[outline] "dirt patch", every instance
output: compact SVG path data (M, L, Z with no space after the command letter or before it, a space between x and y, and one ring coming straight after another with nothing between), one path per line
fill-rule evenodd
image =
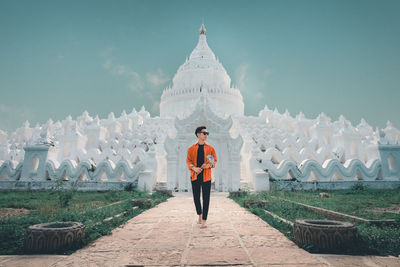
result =
M4 208L0 208L0 219L2 219L14 216L20 216L22 215L30 212L31 211L26 209L22 209Z
M375 208L369 211L372 211L370 212L381 213L389 213L400 214L400 206L398 205L392 205L391 207L385 208Z

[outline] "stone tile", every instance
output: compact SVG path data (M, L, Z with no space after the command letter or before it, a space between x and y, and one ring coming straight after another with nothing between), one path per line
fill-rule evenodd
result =
M132 247L136 246L140 241L141 240L123 240L110 239L101 241L97 242L93 242L81 250L83 251L94 252L114 252L127 251Z
M146 238L155 239L163 239L170 238L170 237L182 239L187 238L190 236L190 231L186 230L185 231L180 229L154 229L150 234L146 236Z
M195 218L195 216L190 215L188 216L181 216L175 217L177 216L172 216L164 217L162 221L162 223L184 223L191 224Z
M260 247L256 248L247 248L248 252L249 252L251 257L256 263L275 264L313 264L322 263L318 259L311 254L301 249L297 248L267 247Z
M111 238L111 239L120 240L129 240L127 241L133 240L137 240L142 238L146 235L152 231L152 229L139 229L135 230L125 230L111 233L113 234L108 236L103 236L100 240Z
M0 255L0 264L3 264L1 263L6 262L12 260L13 258L17 258L19 256L9 255ZM20 255L19 257L21 257Z
M24 256L20 256L14 255L16 256L2 256L0 259L0 266L15 267L25 267L29 265L29 267L44 267L51 266L57 262L61 260L63 260L68 256L56 255L36 255Z
M213 236L217 235L224 236L236 236L236 234L233 229L229 229L213 228L209 224L207 228L200 228L200 226L196 226L194 230L193 231L193 235L196 236Z
M251 220L252 222L252 226L264 227L269 226L266 222L260 219L258 220ZM248 223L245 221L241 220L237 221L233 221L231 220L234 227L244 227L248 226Z
M180 239L182 238L167 237L169 238L163 239L142 239L136 246L136 248L141 249L149 248L160 249L165 249L169 248L178 249L183 249L187 246L188 238Z
M234 264L236 265L223 265L223 267L254 267L254 265L246 265L248 264L242 265L243 264L238 265ZM185 265L185 267L210 267L210 265ZM213 265L211 266L215 266L217 265Z
M152 249L135 249L131 251L130 255L123 260L118 261L122 265L176 265L180 264L182 256L184 250L180 249L156 249L158 250Z
M90 253L88 252L80 253L79 252L69 256L64 260L58 262L52 266L58 267L73 266L110 266L119 266L118 262L124 257L122 254L101 252L97 253Z
M186 258L186 262L189 266L190 264L194 265L205 264L203 265L211 264L215 265L222 264L220 265L231 264L251 264L251 263L245 251L241 248L191 248L188 253Z
M175 231L178 229L183 230L181 231L189 232L192 230L192 226L193 220L189 223L181 222L177 222L163 221L159 224L153 227L155 228L152 229L159 231L170 232Z
M333 267L326 264L318 263L314 264L312 263L308 263L306 264L257 264L258 267L309 267ZM342 266L345 267L349 267L347 266Z
M240 245L239 240L235 237L237 236L224 236L216 235L214 236L196 236L192 237L189 247L194 248L207 248L214 247L212 248L233 247L240 247Z
M261 235L241 236L242 241L245 247L276 247L293 247L297 248L297 245L291 241L281 234L277 235L273 234L275 235Z
M139 218L133 223L138 224L149 224L149 223L153 224L157 224L160 220L161 218L162 220L162 217L159 217L155 218Z
M207 220L206 222L207 226L209 226L214 229L233 229L232 225L228 222L216 222L212 220ZM195 225L200 226L197 223L198 220L196 220L195 223Z
M223 224L229 224L229 220L224 216L218 217L215 216L211 217L208 216L208 218L207 223L220 225Z
M157 223L146 222L142 223L137 223L136 221L132 221L132 222L126 224L121 228L124 230L132 230L130 231L143 230L150 229L157 225Z
M269 226L259 227L255 227L251 225L252 226L248 225L250 226L244 227L245 226L236 228L236 230L240 236L259 235L281 235L281 233L275 229Z

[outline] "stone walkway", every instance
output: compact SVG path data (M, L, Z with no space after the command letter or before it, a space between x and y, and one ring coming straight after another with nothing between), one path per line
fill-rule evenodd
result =
M113 231L111 235L102 237L93 243L69 256L46 255L32 256L0 256L0 266L155 266L282 266L341 266L332 264L323 257L311 254L299 248L281 233L267 224L256 216L248 212L233 201L227 198L227 193L212 193L211 197L208 224L208 228L200 229L197 220L191 193L179 193L174 197L152 209L146 211Z

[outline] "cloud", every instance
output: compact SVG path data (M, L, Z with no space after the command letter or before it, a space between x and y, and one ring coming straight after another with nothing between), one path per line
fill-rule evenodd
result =
M144 88L144 83L140 75L136 72L132 70L128 67L124 65L118 64L113 63L112 60L106 60L103 65L103 68L110 71L113 75L117 76L121 76L124 77L128 79L128 86L132 91L137 92Z
M135 72L130 72L129 75L130 78L129 87L132 91L136 92L144 88L144 84L139 74Z
M242 63L237 69L236 72L236 77L237 85L241 91L246 89L246 86L245 82L247 71L250 65L246 63Z
M255 96L257 97L255 98L263 98L264 96L262 92L257 92Z
M130 90L134 92L139 93L144 96L151 104L150 111L155 113L155 114L159 113L159 98L161 94L161 90L170 79L170 78L161 68L157 68L156 70L148 72L141 76L138 72L136 72L126 65L118 64L109 59L103 63L102 67L113 75L119 77L127 79L127 86ZM112 53L112 49L108 52Z
M145 78L141 76L138 72L136 72L125 65L115 63L111 60L106 60L103 64L103 68L107 70L112 74L116 76L124 77L128 79L128 83L127 85L132 91L137 92L145 88L158 90L170 80L168 76L162 69L158 68L152 72L148 72L144 75Z
M146 78L149 83L154 87L158 87L164 84L169 81L169 77L160 69L158 69L154 72L150 72L146 73Z

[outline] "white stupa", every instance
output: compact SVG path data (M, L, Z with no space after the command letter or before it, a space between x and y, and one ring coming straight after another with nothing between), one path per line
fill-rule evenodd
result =
M193 111L199 96L205 93L209 95L209 104L212 110L219 116L224 117L231 115L244 115L244 108L243 99L239 89L231 87L231 79L208 45L206 38L206 30L203 23L200 29L199 40L197 45L190 55L190 57L179 68L173 79L173 83L172 87L165 89L161 97L160 108L160 117L177 117L182 118L188 116Z

